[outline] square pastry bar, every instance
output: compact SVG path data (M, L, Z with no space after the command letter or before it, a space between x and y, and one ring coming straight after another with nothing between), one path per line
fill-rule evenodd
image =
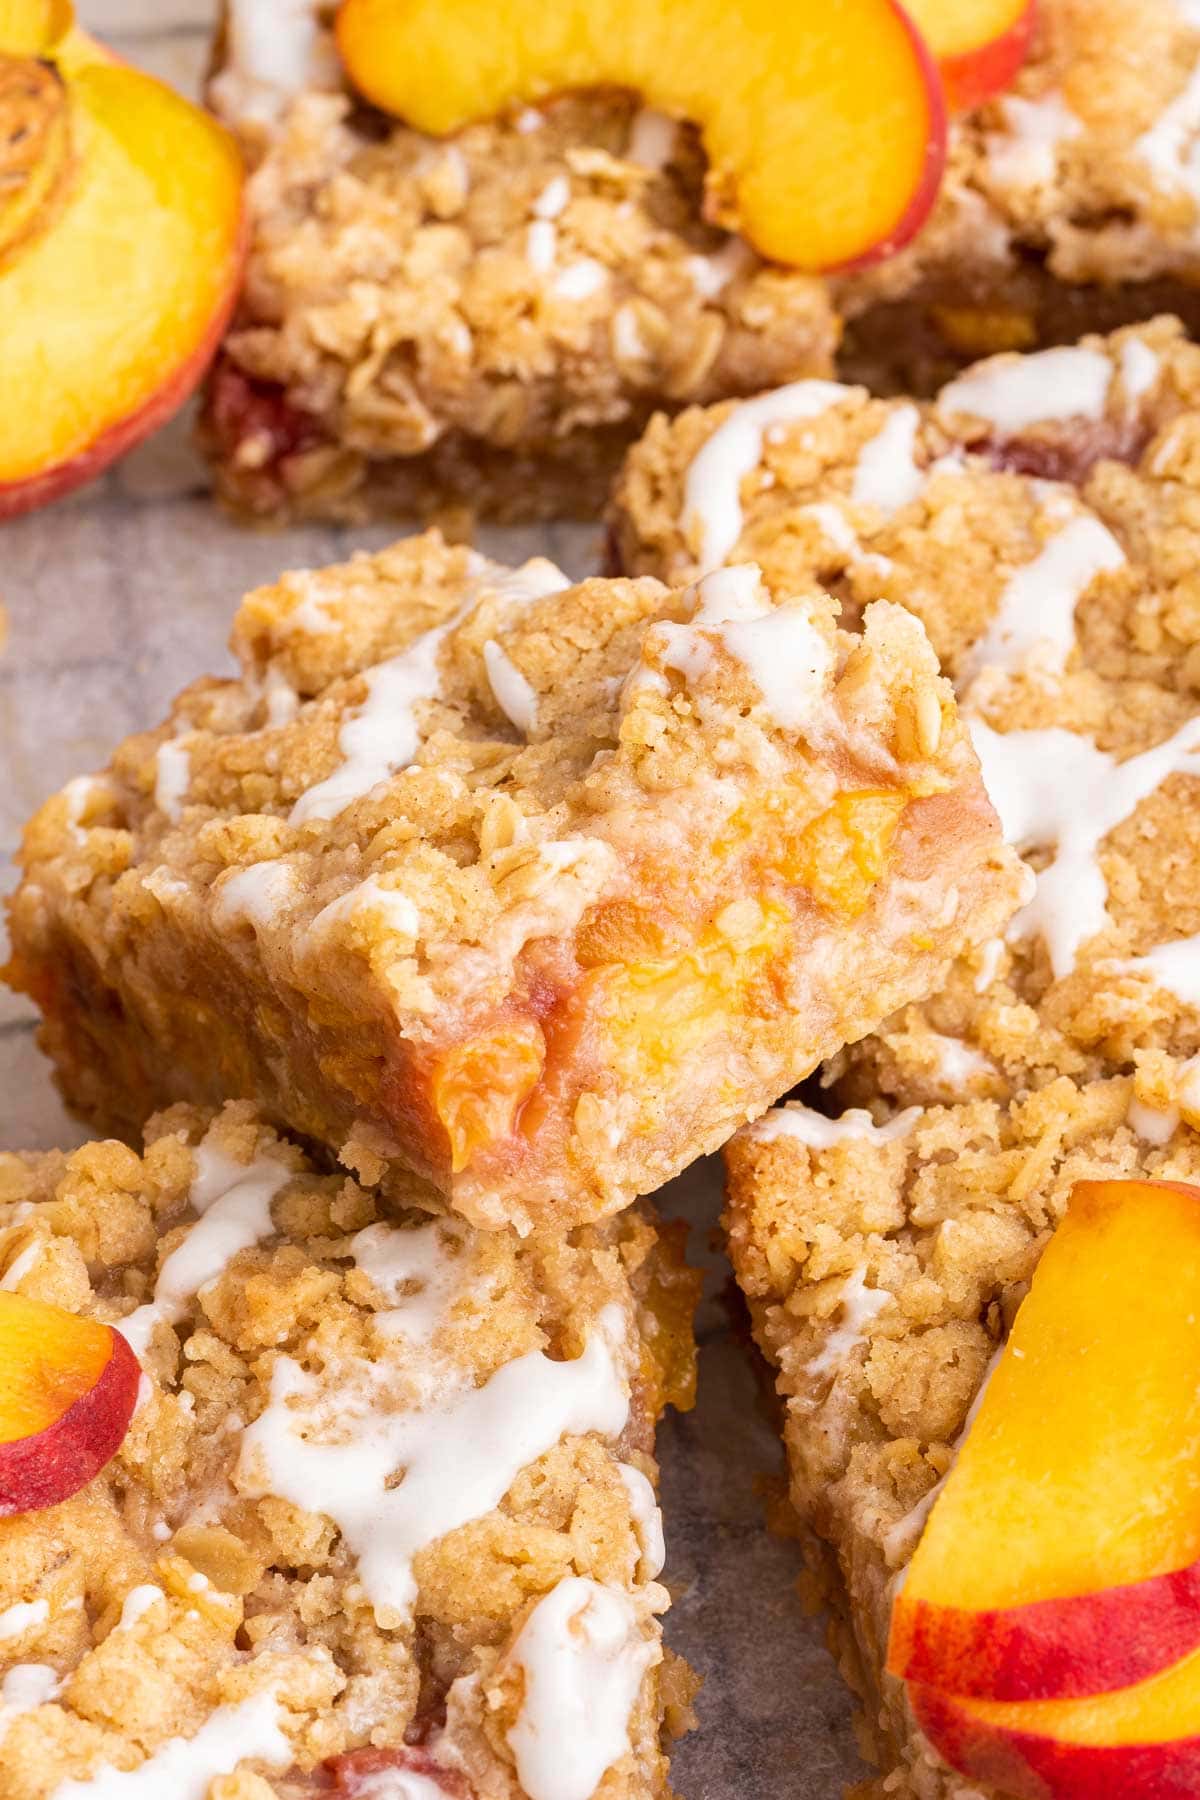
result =
M233 628L242 676L187 689L162 728L122 745L105 774L71 783L30 825L12 918L15 982L37 998L66 1095L84 1114L131 1131L155 1103L240 1096L336 1152L369 1183L421 1178L427 1203L524 1230L603 1215L663 1182L892 1011L938 985L954 957L998 932L1020 896L1018 862L1000 843L971 749L920 623L896 604L868 607L853 634L836 628L837 603L810 583L787 602L770 599L752 567L734 568L687 592L649 581L589 581L575 587L545 562L510 572L432 535L252 593Z
M496 516L597 516L619 455L657 408L711 400L831 368L839 327L821 280L762 260L743 240L704 223L704 159L697 134L614 90L564 95L536 108L517 106L445 139L432 138L367 106L341 73L331 33L295 6L263 28L257 0L233 0L220 38L210 96L216 111L237 130L254 166L249 185L250 244L244 293L211 382L202 430L224 499L256 516L409 516L455 501Z
M319 1174L242 1103L214 1115L179 1107L152 1122L143 1156L111 1140L65 1154L0 1156L0 1332L6 1376L0 1470L0 1790L10 1800L305 1800L315 1795L447 1800L666 1800L668 1737L687 1722L691 1676L662 1646L661 1526L655 1498L654 1422L666 1402L691 1403L693 1279L645 1209L541 1243L397 1209L387 1214L346 1174Z
M1062 1268L1134 1220L1123 1257L1051 1307L1066 1343L1088 1297L1135 1351L1145 1385L1100 1390L1091 1413L1063 1362L1029 1413L1012 1374L971 1423L986 1373L1065 1218L1075 1182L1196 1181L1200 1171L1200 863L1200 720L1191 591L1199 546L1197 351L1162 321L1076 348L980 365L924 411L893 402L871 423L859 395L841 399L843 449L823 455L835 417L816 421L775 529L791 574L815 549L806 535L814 503L845 525L848 604L860 578L907 595L950 667L1008 838L1028 858L1028 901L1004 934L957 964L941 992L904 1010L823 1072L831 1118L794 1104L747 1128L729 1148L729 1226L737 1271L785 1400L793 1499L833 1550L880 1736L884 1795L1038 1794L1166 1792L1180 1719L1200 1719L1191 1691L1166 1723L1152 1711L1183 1677L1145 1666L1156 1646L1191 1651L1189 1512L1142 1468L1120 1429L1134 1420L1168 1433L1161 1466L1186 1467L1187 1398L1161 1399L1158 1355L1175 1296L1188 1299L1172 1364L1195 1387L1185 1336L1196 1315L1188 1279L1195 1194L1168 1228L1136 1198L1085 1200L1040 1292L1058 1296ZM971 1488L982 1535L967 1541L957 1512L937 1614L913 1612L946 1524L922 1535L957 1446L977 1472L1000 1434L1022 1432L1039 1410L1052 1423L1019 1439L1005 1477L1043 1484L1064 1524L1043 1561L1045 1517L1031 1500L987 1541L988 1497ZM877 446L872 482L905 474L911 489L874 509L853 495ZM1090 377L1096 403L1064 415L1055 384ZM1079 1518L1084 1495L1114 1495L1112 1519ZM1090 1321L1092 1367L1109 1366L1103 1319ZM1110 1758L1135 1745L1149 1788ZM1121 1665L1096 1673L1096 1645L1122 1645ZM1166 1627L1152 1612L1166 1582L1179 1604ZM1131 1613L1110 1591L1149 1580ZM1039 1351L1037 1334L1016 1346L1015 1365ZM953 1694L930 1700L930 1666ZM909 1679L914 1645L926 1659L922 1680ZM1024 1704L1087 1712L1010 1714ZM1173 1261L1154 1274L1149 1258L1160 1245ZM1045 1692L1049 1669L1067 1692ZM1037 1640L1041 1664L1020 1660ZM1056 1443L1075 1459L1056 1468Z
M1200 1134L1183 1120L1148 1142L1138 1078L1125 1074L1087 1080L1061 1076L1009 1103L980 1099L905 1108L877 1124L865 1109L827 1117L791 1102L743 1130L727 1148L729 1243L758 1341L778 1377L793 1505L828 1554L815 1573L833 1612L833 1644L847 1678L865 1702L866 1747L881 1774L862 1788L863 1800L1152 1800L1195 1792L1200 1699L1200 1542L1192 1496L1199 1356L1195 1332L1200 1262ZM1163 1056L1158 1078L1186 1086L1190 1064Z
M935 209L918 234L892 258L830 283L846 331L840 367L878 391L930 391L964 361L1004 350L1027 350L1145 318L1157 310L1179 312L1193 330L1200 328L1200 186L1196 150L1200 137L1200 14L1184 0L1039 0L1025 10L1033 28L1027 58L1004 91L950 119L946 170Z
M620 543L628 565L681 580L720 554L760 557L766 585L786 589L816 579L841 595L851 617L867 594L883 594L918 614L951 677L1007 837L1029 861L1030 899L1007 932L959 964L941 992L908 1008L824 1073L843 1099L955 1100L970 1092L1005 1097L1057 1074L1101 1074L1159 1048L1187 1058L1200 1049L1200 890L1195 849L1200 838L1200 615L1193 596L1200 549L1200 353L1172 321L1160 320L1075 346L990 360L967 371L927 406L869 399L862 390L802 387L767 397L734 414L694 414L655 429L632 457L621 497ZM753 443L738 465L733 452L754 423Z

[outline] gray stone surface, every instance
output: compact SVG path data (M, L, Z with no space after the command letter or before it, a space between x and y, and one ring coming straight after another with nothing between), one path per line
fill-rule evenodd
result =
M172 694L195 675L227 667L225 637L240 594L286 567L326 561L385 541L390 533L306 529L271 535L243 532L212 508L182 420L176 421L90 489L0 530L0 596L9 624L0 671L0 888L15 880L11 857L30 811L71 775L102 766L117 739L158 719ZM710 1269L701 1316L701 1398L694 1414L667 1422L662 1433L663 1495L670 1552L666 1575L675 1596L669 1638L705 1678L698 1731L676 1752L675 1783L683 1800L836 1800L844 1783L862 1777L850 1727L851 1704L822 1646L822 1622L804 1618L792 1589L801 1564L796 1547L767 1534L759 1492L762 1476L779 1473L780 1457L730 1288L728 1266L713 1244L721 1174L716 1161L700 1165L660 1195L664 1210L690 1218L694 1256ZM209 0L82 0L83 19L130 59L194 91L207 54ZM34 1042L30 1005L0 988L0 1149L68 1146L84 1136L62 1110ZM545 552L579 575L597 566L599 534L576 529L486 533L480 546L510 561Z

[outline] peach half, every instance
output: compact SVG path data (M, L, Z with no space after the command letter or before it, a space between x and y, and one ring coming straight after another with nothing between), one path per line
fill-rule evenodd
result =
M125 1340L113 1327L10 1292L0 1292L0 1516L43 1509L70 1497L95 1476L119 1449L135 1407L141 1368Z
M1035 0L906 0L908 10L937 60L949 106L957 111L970 110L1004 89L1011 82L1028 53L1035 25Z
M1154 1675L1200 1646L1200 1188L1165 1182L1131 1180L1079 1184L1039 1265L969 1433L932 1511L893 1608L887 1668L912 1684L988 1701L1065 1700L1125 1688Z
M0 0L0 478L0 519L26 511L89 479L169 416L193 389L226 324L236 294L244 245L240 159L231 139L212 119L152 78L118 61L70 22L55 0Z
M946 153L942 89L932 57L903 9L892 0L789 0L744 0L737 6L716 0L569 0L553 5L521 0L499 9L492 0L343 0L337 19L337 41L349 76L374 104L437 136L565 89L614 85L640 92L651 105L700 125L711 167L707 210L716 222L741 231L766 258L818 270L874 261L899 247L920 227L936 196Z
M1022 1800L1168 1800L1200 1793L1200 1653L1195 1653L1154 1678L1118 1691L1079 1700L1006 1703L966 1700L927 1688L909 1687L915 1719L946 1763L968 1777Z

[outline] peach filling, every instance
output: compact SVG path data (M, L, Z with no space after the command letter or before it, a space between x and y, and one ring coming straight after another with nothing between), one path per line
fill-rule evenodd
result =
M433 1105L449 1139L453 1174L465 1169L481 1149L510 1136L515 1128L521 1106L537 1086L545 1064L545 1039L535 1020L514 1020L456 1045L439 1060L433 1082Z

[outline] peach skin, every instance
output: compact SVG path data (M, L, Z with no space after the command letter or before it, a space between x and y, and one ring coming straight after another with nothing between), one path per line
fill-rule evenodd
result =
M95 1476L119 1449L132 1415L140 1379L140 1368L128 1344L113 1327L10 1292L0 1292L0 1516L46 1508L71 1496Z
M230 314L237 288L243 245L240 162L234 144L214 121L152 78L115 60L48 0L0 0L0 183L7 195L0 216L0 520L28 510L91 478L173 412L196 384Z
M558 90L611 85L634 89L656 108L700 124L711 165L706 210L714 221L741 231L762 254L785 264L819 270L877 260L903 244L919 227L936 197L945 155L944 105L937 70L920 35L895 0L844 0L835 8L810 0L749 0L735 8L716 0L647 0L635 10L620 0L579 0L551 7L522 0L500 10L489 0L344 0L337 21L338 45L351 78L373 103L430 133L443 134Z
M971 110L1005 88L1012 80L1028 53L1035 23L1035 0L907 0L907 9L936 59L949 105L956 111Z
M1200 1647L1200 1500L1194 1471L1200 1440L1200 1189L1175 1183L1127 1180L1077 1184L1062 1223L1043 1256L979 1411L928 1521L893 1609L887 1668L897 1677L957 1695L999 1701L1069 1699L1129 1687Z
M1159 1800L1182 1799L1200 1792L1200 1653L1193 1654L1154 1678L1128 1688L1085 1699L1008 1704L961 1699L928 1688L910 1687L910 1700L918 1723L946 1763L960 1772L1019 1800Z

